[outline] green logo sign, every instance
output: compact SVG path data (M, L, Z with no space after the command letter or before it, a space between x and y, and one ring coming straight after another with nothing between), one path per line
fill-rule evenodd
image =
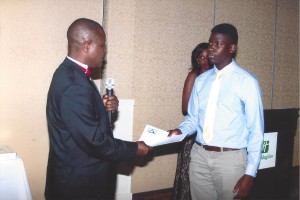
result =
M262 157L263 160L267 160L273 158L273 154L272 156L269 152L268 154L269 150L269 140L267 140L263 142Z
M269 141L268 140L263 142L263 146L262 153L268 153L269 149Z

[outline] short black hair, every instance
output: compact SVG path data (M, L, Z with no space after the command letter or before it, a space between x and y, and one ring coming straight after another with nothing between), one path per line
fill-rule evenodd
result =
M220 33L226 35L233 44L237 45L238 43L238 33L236 28L232 24L226 23L221 23L223 24L216 25L211 31L211 33Z
M79 34L87 34L88 31L90 34L98 30L99 29L103 29L103 27L97 22L90 19L84 18L80 18L76 20L69 26L69 27L67 31L67 38L69 43L75 43L82 38L82 35Z

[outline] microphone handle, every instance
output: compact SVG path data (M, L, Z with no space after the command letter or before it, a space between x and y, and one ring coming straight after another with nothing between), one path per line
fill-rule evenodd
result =
M107 94L108 96L112 96L113 94L113 89L106 89Z
M107 94L108 96L112 96L113 94L113 89L106 89ZM112 113L110 110L108 113L108 116L110 124L112 123Z

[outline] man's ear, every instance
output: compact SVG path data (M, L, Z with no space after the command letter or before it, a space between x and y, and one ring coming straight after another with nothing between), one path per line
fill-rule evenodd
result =
M231 44L230 47L230 53L232 54L236 52L237 46L236 44Z
M83 52L87 53L89 49L90 43L89 41L86 41L82 43L81 47L83 51Z

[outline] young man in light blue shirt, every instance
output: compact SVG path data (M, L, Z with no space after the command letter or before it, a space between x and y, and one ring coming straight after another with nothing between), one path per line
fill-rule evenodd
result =
M178 128L170 131L169 135L186 133L191 134L197 131L196 141L191 152L191 159L189 169L190 183L192 199L216 200L239 199L247 197L250 193L259 163L260 163L264 129L263 109L260 88L258 82L254 76L239 66L234 59L237 47L238 39L238 34L236 28L230 24L219 24L212 29L209 41L209 60L214 66L212 69L200 75L195 81L189 102L188 110L188 114ZM207 103L215 101L210 98L212 88L218 87L218 91L215 105L213 111ZM211 129L207 129L208 114L211 114ZM213 86L216 78L216 74L220 72L221 76L218 79L218 86ZM207 130L212 130L209 138L205 132Z

